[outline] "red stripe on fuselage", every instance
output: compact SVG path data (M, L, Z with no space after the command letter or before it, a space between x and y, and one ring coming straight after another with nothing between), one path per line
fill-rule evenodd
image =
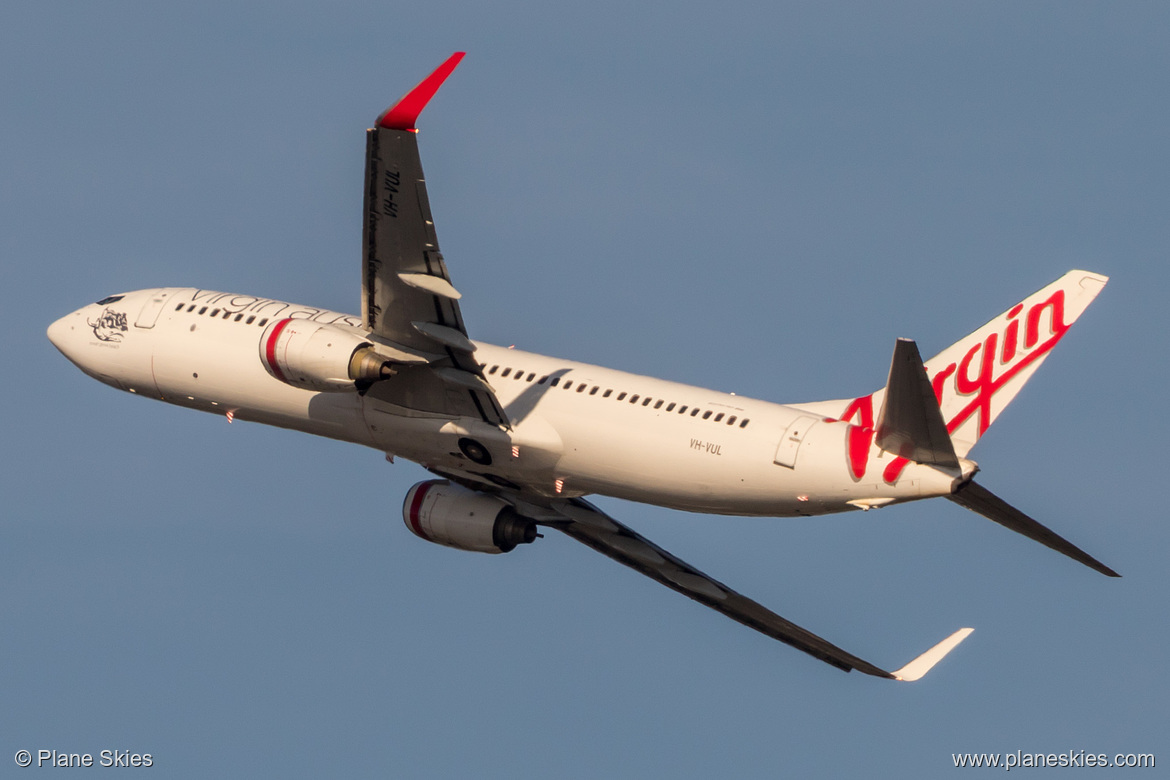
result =
M276 360L276 345L280 335L287 325L291 322L291 318L287 318L276 323L273 327L265 346L265 357L269 367L276 377L282 381L287 382L287 381Z

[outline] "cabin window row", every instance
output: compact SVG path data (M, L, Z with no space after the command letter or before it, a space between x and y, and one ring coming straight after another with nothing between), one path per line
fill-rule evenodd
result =
M258 327L265 327L268 323L270 318L262 318L257 322L257 315L246 315L241 312L233 312L229 310L216 307L203 306L198 309L197 314L217 318L239 322L250 325L256 322ZM175 311L180 313L185 307L187 313L195 312L196 304L185 304L181 303L176 306Z
M516 381L534 382L552 387L560 387L567 391L597 395L606 398L614 397L616 401L638 405L668 412L675 412L681 415L686 414L715 422L723 422L731 427L738 422L740 428L746 428L750 419L711 410L704 410L699 407L691 406L626 392L616 392L610 388L602 390L601 386L567 380L562 383L562 377L545 375L538 378L534 372L527 373L522 369L492 365L487 370L488 375L497 375L501 378L511 378Z

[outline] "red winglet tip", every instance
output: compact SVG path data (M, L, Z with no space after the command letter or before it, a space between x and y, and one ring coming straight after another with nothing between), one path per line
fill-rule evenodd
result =
M380 116L376 122L377 126L389 129L417 132L414 125L419 115L449 75L458 65L465 55L465 52L455 52L424 80Z

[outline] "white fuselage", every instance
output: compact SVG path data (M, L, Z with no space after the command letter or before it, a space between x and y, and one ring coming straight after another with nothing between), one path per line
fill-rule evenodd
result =
M955 478L937 469L912 463L889 485L875 467L859 478L849 468L850 425L807 410L478 342L476 355L513 426L508 432L475 419L434 415L394 404L376 392L319 392L297 388L275 378L260 361L261 338L267 324L286 316L360 329L360 318L268 299L185 288L129 292L110 305L90 304L50 325L49 338L68 358L89 375L115 387L182 406L357 443L414 461L441 473L470 474L535 495L568 497L595 493L692 511L755 516L812 515L951 493ZM482 443L492 455L489 467L470 462L457 444L465 436ZM892 457L873 446L870 460Z

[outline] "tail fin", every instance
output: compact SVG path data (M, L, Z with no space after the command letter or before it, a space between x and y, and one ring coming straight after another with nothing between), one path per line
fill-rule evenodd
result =
M877 421L875 442L879 448L905 459L938 467L966 480L950 493L947 498L1010 529L1041 543L1110 577L1120 577L1116 572L1054 532L1004 501L973 481L956 456L928 377L913 341L901 338L896 345L881 411ZM974 468L972 461L966 461L967 466Z
M1014 398L1051 351L1107 283L1108 277L1086 271L1072 270L927 361L925 366L957 454L964 457L987 429Z
M1107 283L1108 277L1076 269L1032 295L923 364L914 341L901 338L896 344L886 387L862 398L805 405L799 407L852 423L848 437L848 457L855 481L867 476L871 445L897 456L881 473L886 484L894 484L910 460L955 472L963 481L947 496L950 500L1113 578L1121 575L971 480L975 464L963 458L1016 395L1055 346ZM904 679L917 668L917 660L896 675ZM939 646L943 648L964 638L958 633ZM876 425L873 410L880 404Z
M1087 271L1074 270L1015 305L923 364L957 457L964 458L977 441L1014 398L1051 351L1107 283L1108 277ZM887 390L883 388L865 397L796 405L801 409L856 424L857 432L851 439L850 459L858 479L864 473L875 420L874 411L883 407Z

